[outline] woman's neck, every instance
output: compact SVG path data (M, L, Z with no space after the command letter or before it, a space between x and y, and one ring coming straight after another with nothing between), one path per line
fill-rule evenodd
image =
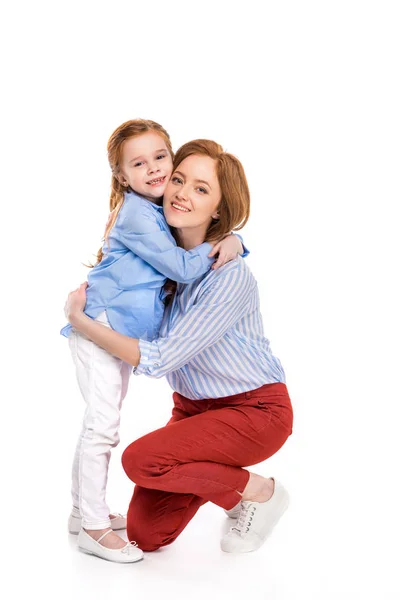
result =
M178 238L180 243L178 244L186 250L190 250L201 244L205 241L206 230L202 227L200 228L189 228L177 229Z

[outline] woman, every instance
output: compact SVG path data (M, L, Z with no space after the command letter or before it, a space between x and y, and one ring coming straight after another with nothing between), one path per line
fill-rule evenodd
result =
M128 476L136 484L128 513L127 535L146 551L153 551L174 541L204 502L211 501L225 509L237 521L221 541L221 549L227 552L247 552L259 548L288 505L288 493L275 479L267 479L242 468L263 461L274 454L284 443L292 430L292 410L281 363L272 354L264 336L256 282L242 258L238 258L216 271L211 271L190 284L178 284L177 290L165 313L159 338L152 342L129 338L105 327L84 315L85 284L69 295L65 312L72 326L107 351L133 366L136 373L158 378L165 375L174 391L172 418L166 426L133 442L123 453L123 466ZM213 240L244 224L248 220L250 200L246 178L241 163L217 144L207 140L197 140L181 146L175 157L173 174L164 194L164 214L169 225L175 228L182 247L188 250L206 240Z

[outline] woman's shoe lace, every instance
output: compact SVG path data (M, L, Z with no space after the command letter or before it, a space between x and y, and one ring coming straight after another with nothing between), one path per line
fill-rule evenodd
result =
M243 538L249 531L251 527L252 523L257 508L254 503L248 502L242 502L241 511L239 515L238 519L235 525L230 530L236 532Z

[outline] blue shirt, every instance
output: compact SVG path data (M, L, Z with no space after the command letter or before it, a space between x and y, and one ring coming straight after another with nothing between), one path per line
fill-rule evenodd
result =
M264 336L257 284L250 270L240 256L217 270L209 272L188 285L179 284L173 301L166 310L158 339L151 342L141 339L139 343L141 356L140 363L135 370L136 374L144 374L157 378L166 375L169 383L174 390L192 400L226 397L255 389L269 383L285 382L285 374L279 359L272 354L269 342Z
M132 192L125 194L124 201L108 239L103 246L103 260L89 272L85 314L94 319L105 310L110 325L114 330L131 337L152 340L157 336L164 310L162 288L167 278L184 283L190 282L205 274L210 268L215 259L207 257L213 247L208 243L204 243L188 252L177 246L166 222L162 208ZM69 324L61 330L62 335L68 336L72 328Z

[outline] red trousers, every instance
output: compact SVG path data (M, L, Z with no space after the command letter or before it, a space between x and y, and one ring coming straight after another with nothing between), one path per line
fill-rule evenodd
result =
M177 393L173 393L174 405L171 418L166 426L140 438L127 447L122 456L122 461L126 474L136 484L127 517L127 531L129 540L135 540L144 551L153 551L174 541L194 516L201 505L210 501L226 509L231 509L238 503L249 479L249 472L241 468L264 461L277 452L292 432L292 408L286 385L282 383L265 385L255 390L224 398L195 401L186 398Z

